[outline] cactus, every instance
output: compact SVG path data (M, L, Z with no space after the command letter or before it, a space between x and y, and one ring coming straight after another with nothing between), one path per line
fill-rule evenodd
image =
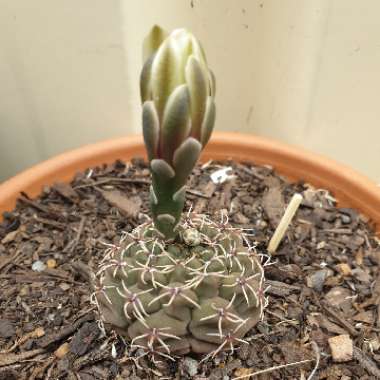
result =
M141 76L141 93L143 105L143 133L152 175L152 185L150 189L150 201L153 218L130 233L126 233L118 244L109 247L96 275L97 280L93 300L98 306L103 319L130 340L132 346L142 348L144 353L173 359L173 355L191 352L214 355L223 350L230 350L244 342L244 336L262 317L266 302L264 286L264 272L257 253L241 229L231 227L225 214L218 223L206 216L190 213L182 214L185 200L185 183L212 131L215 118L215 82L199 42L186 30L175 30L169 35L158 27L154 27L144 43L144 65Z
M131 233L125 235L119 245L110 248L98 272L101 284L95 292L104 319L129 338L134 346L141 347L165 355L186 353L190 351L198 353L215 353L224 348L232 349L236 343L243 342L242 338L261 318L265 304L264 289L264 273L254 249L244 247L243 243L244 235L237 229L232 228L226 219L216 224L204 215L193 215L189 213L179 226L175 240L164 239L151 222L141 225Z

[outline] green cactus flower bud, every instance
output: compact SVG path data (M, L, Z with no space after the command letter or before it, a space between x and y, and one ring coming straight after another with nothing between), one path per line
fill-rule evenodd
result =
M181 191L181 197L175 195L185 186L187 179L198 159L201 151L210 138L215 120L215 81L214 76L208 66L204 52L199 42L191 33L184 29L177 29L169 34L159 27L154 26L145 40L143 50L144 64L140 80L141 97L143 105L143 134L152 172L151 207L156 228L165 236L169 238L174 236L175 227L179 221L185 199Z

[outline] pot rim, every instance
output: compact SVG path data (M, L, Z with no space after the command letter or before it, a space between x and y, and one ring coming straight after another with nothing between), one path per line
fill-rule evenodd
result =
M280 174L285 176L291 180L302 180L320 188L327 189L337 198L340 206L348 206L357 209L372 220L375 224L377 233L380 233L380 187L367 177L347 166L318 154L268 138L233 132L215 132L202 154L201 161L207 160L232 159L238 161L249 161L258 164L266 164L272 166ZM57 155L22 172L0 184L0 212L9 211L13 209L20 192L25 192L31 197L37 196L44 186L59 182L69 181L77 172L105 163L113 162L118 158L129 161L134 156L145 156L145 151L140 134L103 141L85 146Z

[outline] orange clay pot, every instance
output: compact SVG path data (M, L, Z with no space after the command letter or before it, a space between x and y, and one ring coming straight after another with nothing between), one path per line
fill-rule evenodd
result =
M318 188L328 189L338 201L340 206L355 208L371 219L379 236L380 234L380 187L364 176L343 165L323 157L304 150L262 137L233 133L219 133L214 134L202 155L202 160L217 159L231 159L239 161L249 161L274 167L277 172L292 180L302 180ZM146 156L141 136L130 136L89 145L57 156L21 173L0 185L0 213L12 210L21 191L25 192L31 197L35 197L40 193L43 186L59 182L70 181L76 172L105 163L111 163L117 159L128 160L137 156Z

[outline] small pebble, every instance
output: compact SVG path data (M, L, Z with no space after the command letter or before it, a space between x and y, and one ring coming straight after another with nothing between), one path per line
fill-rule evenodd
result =
M66 291L71 288L71 285L67 283L63 283L59 284L59 287L64 291Z
M190 376L194 376L197 374L198 370L198 365L199 365L198 361L190 357L185 357L183 363L184 369L188 374Z
M48 259L46 263L48 268L50 268L51 269L56 267L57 265L57 263L55 259Z
M41 272L45 270L46 268L46 266L42 261L38 260L34 262L33 262L32 266L32 270L37 272Z
M325 241L321 241L317 244L316 249L317 249L319 250L325 248L326 244L326 243Z
M342 223L345 224L350 224L351 222L351 217L345 214L342 214L341 217Z
M311 288L315 289L317 291L321 291L325 282L325 280L333 274L331 270L326 268L317 271L307 276L306 280L307 284L308 287Z

